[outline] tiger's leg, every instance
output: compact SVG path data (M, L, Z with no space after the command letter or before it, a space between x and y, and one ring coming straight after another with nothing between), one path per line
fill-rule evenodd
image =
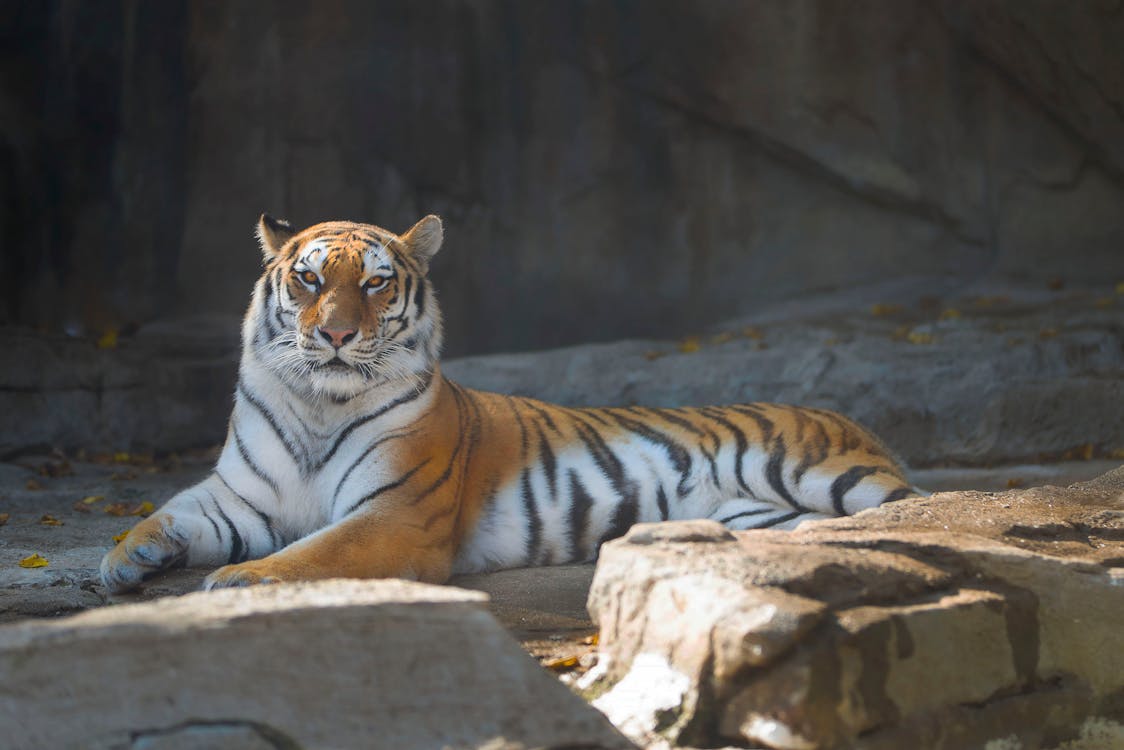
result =
M346 577L357 578L403 578L433 583L444 583L450 576L455 550L451 528L456 514L441 512L427 518L408 502L397 506L368 507L352 513L336 522L262 559L227 565L210 574L204 581L204 589L244 586L259 583Z
M723 502L709 517L733 530L759 529L763 528L792 529L805 520L815 520L831 517L817 512L800 512L788 507L781 507L774 503L751 498L735 498Z
M271 519L247 499L238 495L215 473L199 484L178 494L156 512L133 527L125 538L103 557L100 568L103 584L112 592L122 592L134 588L154 573L177 565L212 566L229 562L238 562L268 554L281 546L282 540Z

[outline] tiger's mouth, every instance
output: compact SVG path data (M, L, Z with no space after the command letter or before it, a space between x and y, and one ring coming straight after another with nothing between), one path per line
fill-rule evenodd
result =
M341 372L351 371L355 368L337 355L326 362L316 365L315 369L319 370L323 370Z

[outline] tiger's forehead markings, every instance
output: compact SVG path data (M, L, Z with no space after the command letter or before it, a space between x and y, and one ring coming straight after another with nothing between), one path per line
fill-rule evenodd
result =
M384 272L392 270L392 264L390 252L381 242L374 240L368 246L363 254L363 272L365 276L370 276L380 272Z
M298 256L298 262L315 272L320 273L323 267L324 262L328 254L328 250L323 240L315 240L306 244Z

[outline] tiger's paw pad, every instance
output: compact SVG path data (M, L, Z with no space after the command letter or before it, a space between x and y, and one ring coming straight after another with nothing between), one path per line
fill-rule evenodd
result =
M186 557L188 542L186 535L180 532L173 517L166 515L149 517L129 531L127 536L103 557L100 566L100 573L103 585L112 593L121 593L138 587L145 579L162 570L172 567Z
M283 582L283 578L270 570L258 561L228 565L218 569L205 578L203 584L203 590L213 590L223 588L229 588L242 587L259 584L270 584Z

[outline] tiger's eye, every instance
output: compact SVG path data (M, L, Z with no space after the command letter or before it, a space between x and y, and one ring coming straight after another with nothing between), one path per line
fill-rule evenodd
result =
M302 280L309 284L315 285L319 283L319 279L317 275L310 270L305 270L301 275Z

